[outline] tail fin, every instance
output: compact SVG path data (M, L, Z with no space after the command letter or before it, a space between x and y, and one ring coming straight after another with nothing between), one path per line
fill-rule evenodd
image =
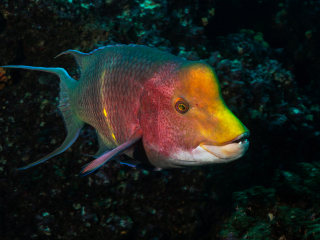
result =
M84 124L84 123L78 116L73 113L69 102L69 98L70 94L75 87L78 83L77 81L70 77L66 71L62 68L47 68L41 67L23 66L10 65L6 66L0 66L3 68L18 68L22 69L35 70L47 72L55 74L59 76L61 81L60 84L60 97L59 108L63 116L67 132L67 136L65 140L60 147L51 153L37 161L26 166L16 169L19 170L26 169L36 165L45 161L56 155L60 154L70 147L75 141L79 135L80 131Z

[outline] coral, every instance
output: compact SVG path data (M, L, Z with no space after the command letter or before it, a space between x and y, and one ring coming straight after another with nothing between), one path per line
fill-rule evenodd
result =
M196 52L194 51L185 52L183 48L182 48L179 53L178 56L182 58L185 58L186 60L195 61L199 60L200 58Z
M263 40L263 36L261 32L256 33L252 30L242 29L240 33L234 34L230 34L224 37L218 37L219 45L219 51L224 58L233 59L242 59L248 65L253 67L264 62L264 61L269 54L267 50L269 45Z
M234 193L235 205L237 206L236 210L225 225L221 233L226 240L231 232L238 238L253 239L281 239L314 239L319 236L320 230L319 218L320 214L320 207L318 203L320 196L318 189L320 182L320 163L317 162L313 163L300 163L294 172L276 170L273 180L273 188L256 187L240 192Z
M155 47L190 60L204 60L215 68L221 84L223 96L228 106L251 131L249 150L243 158L232 163L192 169L178 169L149 172L124 166L115 161L110 161L96 173L77 179L78 169L93 159L81 154L94 154L98 147L94 128L86 127L80 132L81 138L71 148L45 163L24 171L17 172L12 170L42 157L61 144L65 136L65 126L56 109L59 95L59 82L56 76L37 72L13 70L0 71L0 84L6 84L0 95L0 219L4 221L0 226L1 240L38 238L75 239L149 239L269 239L319 239L320 213L318 187L319 165L313 161L319 160L320 137L319 76L320 63L318 41L319 7L315 1L254 1L217 0L213 1L119 0L60 0L16 1L2 0L0 4L0 56L1 65L22 65L64 67L74 79L79 79L79 73L72 57L66 56L53 59L58 53L71 49L87 52L107 44L142 44ZM225 222L223 237L218 235ZM123 160L125 156L120 156L114 160ZM14 84L7 86L12 79Z
M149 9L152 10L156 8L161 7L161 4L153 2L152 0L145 0L144 2L140 4L140 8L141 7L145 9Z
M220 81L223 96L227 104L234 112L248 116L252 119L258 119L271 128L282 126L289 120L293 123L300 123L304 120L303 116L310 114L310 110L305 107L297 94L297 86L294 80L294 76L291 72L284 69L278 61L268 59L265 55L264 60L259 59L260 54L266 50L260 43L254 43L253 45L251 40L249 43L245 42L244 45L251 46L250 51L247 53L237 57L233 60L229 59L224 59L223 55L218 52L212 53L209 59L205 60L215 69ZM238 39L237 35L240 40L243 34L232 34L230 37Z
M5 86L13 84L12 83L11 76L9 75L10 76L6 76L6 71L2 68L0 68L0 90L4 88Z

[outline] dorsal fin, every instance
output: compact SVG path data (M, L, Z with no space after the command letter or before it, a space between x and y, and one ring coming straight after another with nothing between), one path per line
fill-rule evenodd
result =
M129 45L122 44L119 44L115 45L109 45L97 48L92 51L88 53L84 53L76 50L68 50L64 52L61 53L54 58L56 58L62 55L69 54L71 54L74 58L77 64L79 70L80 76L80 77L82 76L82 72L84 68L88 62L86 62L91 60L92 59L86 57L91 55L96 52L105 48L122 47L127 47L125 46L134 47L148 47L144 45L129 44Z
M80 77L81 77L82 71L87 62L85 62L90 60L85 57L91 55L95 52L103 49L106 47L100 47L88 53L84 53L76 50L69 50L61 53L54 58L56 58L62 55L69 54L71 54L74 58L76 62L80 73Z

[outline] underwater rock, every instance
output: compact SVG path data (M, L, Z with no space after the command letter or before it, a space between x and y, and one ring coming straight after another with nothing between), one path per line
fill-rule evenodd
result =
M291 120L291 123L301 124L303 117L309 114L310 110L301 103L306 101L301 99L297 91L297 85L293 74L282 67L282 64L275 60L271 60L265 56L264 60L255 58L255 56L261 56L261 54L251 55L253 61L249 61L245 55L235 57L235 59L226 59L218 51L211 54L210 59L204 60L214 68L220 81L223 96L228 106L238 114L249 116L253 119L258 119L266 124L270 129L279 127ZM264 52L264 47L257 48Z
M224 58L235 59L239 58L243 59L245 64L253 67L260 63L260 64L264 62L269 53L268 52L268 48L267 44L263 40L262 34L258 32L256 36L253 31L247 30L241 30L240 33L234 34L230 34L224 37L218 37L219 47L219 51Z
M2 68L0 68L0 90L4 88L4 87L12 84L11 76L10 75L6 76L6 71Z
M241 5L236 1L208 1L120 0L69 0L13 1L5 0L0 2L0 55L2 65L17 64L65 67L75 80L80 76L73 58L53 59L57 54L70 48L86 52L110 44L140 44L152 46L191 59L203 59L216 69L227 104L237 116L245 121L252 131L252 146L245 159L225 166L165 171L154 173L130 168L113 161L109 162L95 174L86 178L76 178L75 171L91 159L81 154L94 154L98 147L95 131L89 127L80 132L82 141L74 145L70 151L35 169L22 172L11 171L16 167L43 156L63 141L65 129L56 109L59 86L56 79L47 74L2 72L1 78L11 76L12 86L1 80L6 85L0 92L0 187L1 191L0 214L3 223L0 227L0 234L3 240L38 238L74 239L89 238L103 239L107 236L111 239L213 239L282 239L318 239L320 219L319 204L319 167L311 161L318 160L320 135L319 81L318 26L320 9L316 1L284 1L281 6L275 1L250 1ZM247 17L233 18L228 15L234 8L244 16L244 9L254 9L260 6L265 6L264 15L250 27L254 30L243 30L239 33L234 33L243 27ZM236 28L217 33L220 24L224 29L228 21ZM296 161L310 161L298 166L302 171L290 169ZM274 176L274 184L270 181L274 168L281 168ZM225 15L227 21L215 22L216 18ZM223 236L218 234L226 221L226 227ZM232 202L230 199L233 191L238 192ZM264 183L264 187L252 187ZM226 5L224 13L221 3Z
M227 240L230 234L240 239L245 238L271 239L275 238L279 239L283 238L288 239L317 239L312 237L313 234L320 235L318 231L320 218L315 219L320 215L320 210L317 203L320 198L318 187L320 183L320 163L301 163L295 172L284 171L276 170L273 180L273 188L266 189L263 187L256 187L240 192L234 194L235 203L237 211L230 217L229 221L225 224L224 229L221 233Z
M192 51L186 52L182 49L181 49L178 55L178 56L187 60L194 61L198 61L200 58L196 52Z

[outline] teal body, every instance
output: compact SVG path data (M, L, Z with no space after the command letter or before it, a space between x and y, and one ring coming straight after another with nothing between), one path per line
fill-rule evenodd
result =
M97 131L99 143L99 150L93 157L97 158L105 154L105 156L102 160L94 161L96 163L91 168L86 170L84 175L94 171L110 158L120 153L124 153L133 158L133 150L132 145L140 139L142 134L139 122L139 115L140 97L145 82L154 76L155 73L168 62L174 63L180 65L184 60L168 53L144 46L134 45L117 45L115 46L108 46L97 49L89 53L82 53L78 51L72 50L61 53L56 57L66 54L72 54L78 65L80 72L80 77L78 81L71 78L65 70L61 68L48 68L25 66L2 66L5 68L18 68L42 71L57 74L60 78L60 97L59 108L63 116L68 134L62 145L57 149L51 153L37 161L19 169L25 169L33 166L45 161L54 156L64 151L72 145L79 135L81 129L85 123L92 125ZM136 166L135 162L127 162L123 163L132 166Z
M91 125L96 129L99 136L100 144L100 148L97 157L108 149L113 149L125 142L134 132L139 125L139 117L140 97L143 90L144 83L151 78L159 68L169 61L179 61L183 60L172 55L146 46L133 46L106 47L89 54L84 54L74 51L66 52L75 56L81 70L81 76L78 83L75 88L70 94L70 105L74 115L78 116L82 121Z

